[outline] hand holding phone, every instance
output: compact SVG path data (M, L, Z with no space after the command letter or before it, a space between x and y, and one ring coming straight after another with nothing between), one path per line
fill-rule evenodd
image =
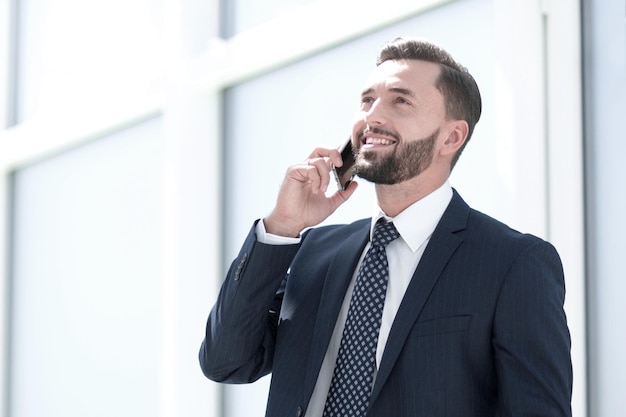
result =
M339 149L342 158L343 164L341 167L337 167L333 166L332 170L336 180L338 188L343 191L344 191L350 182L354 177L354 166L355 160L350 136L347 141L343 143Z

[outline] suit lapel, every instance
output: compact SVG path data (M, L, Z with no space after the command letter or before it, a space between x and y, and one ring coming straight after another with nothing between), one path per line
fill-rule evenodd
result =
M420 313L438 279L453 253L463 240L461 236L455 233L465 227L469 208L455 191L453 199L444 213L430 240L407 289L393 323L385 348L369 404L374 402L393 367L409 333Z
M338 250L330 265L326 276L315 326L311 351L305 381L305 393L311 394L316 383L320 368L328 346L345 294L363 250L369 239L370 221L363 221L363 227L347 238Z

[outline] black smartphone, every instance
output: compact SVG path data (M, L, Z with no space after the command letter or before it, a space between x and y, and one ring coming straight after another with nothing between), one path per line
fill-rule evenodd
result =
M345 190L349 183L354 177L354 166L355 160L351 140L349 137L348 139L339 149L344 164L340 167L333 166L332 170L336 179L337 185L340 190Z

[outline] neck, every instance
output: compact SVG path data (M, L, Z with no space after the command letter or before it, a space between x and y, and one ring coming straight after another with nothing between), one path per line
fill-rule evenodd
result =
M375 187L378 204L379 206L387 216L394 217L416 202L430 194L436 190L445 183L448 177L428 179L419 176L410 180L397 184L390 185L376 184Z

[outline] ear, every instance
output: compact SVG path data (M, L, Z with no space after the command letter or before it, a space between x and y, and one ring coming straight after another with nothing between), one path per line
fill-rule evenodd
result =
M467 137L469 131L469 127L466 121L462 120L452 120L448 122L448 134L444 140L441 149L442 155L448 155L455 154L461 148L465 141Z

